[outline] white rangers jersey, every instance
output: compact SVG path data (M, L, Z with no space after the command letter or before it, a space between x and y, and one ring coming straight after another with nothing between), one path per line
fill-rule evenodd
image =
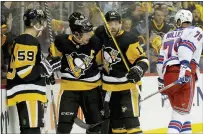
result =
M160 54L158 58L157 65L157 70L160 78L163 79L164 74L166 70L166 67L169 66L177 64L180 64L180 62L184 62L185 61L190 63L192 61L197 64L198 67L203 46L203 33L202 28L190 26L192 27L185 28L181 28L171 31L164 35L164 36L161 49L160 50Z

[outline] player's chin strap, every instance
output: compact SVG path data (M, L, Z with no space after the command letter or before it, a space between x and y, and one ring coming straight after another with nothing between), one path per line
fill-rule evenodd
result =
M38 38L40 35L41 35L44 28L44 26L42 26L39 28L38 29L35 25L33 26L35 30L39 32L37 35Z

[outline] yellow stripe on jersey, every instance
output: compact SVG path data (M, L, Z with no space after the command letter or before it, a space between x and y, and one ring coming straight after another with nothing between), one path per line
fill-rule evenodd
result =
M90 90L95 88L99 86L101 86L101 80L99 80L93 83L88 82L76 81L65 80L61 80L61 90Z
M102 63L102 57L101 53L102 55L101 50L97 53L96 58L97 65L101 65Z
M76 42L73 41L73 35L69 35L68 38L68 40L72 41L72 43L76 45Z
M38 110L36 109L38 108L37 105L37 101L28 101L28 104L27 104L29 108L28 111L29 109L29 115L30 127L32 128L37 127L37 118L38 120L37 114Z
M109 91L119 91L128 90L136 87L134 86L137 84L132 83L118 84L120 83L111 84L103 82L102 85L104 90Z
M126 55L130 63L133 64L136 60L137 59L141 56L145 56L146 58L146 56L142 48L139 44L139 42L135 42L137 43L130 44L126 52Z
M115 133L126 133L128 131L125 129L112 129L112 132Z
M31 73L33 66L30 66L22 70L17 72L17 73L22 80L24 78Z
M136 88L136 84L139 86L143 85L142 84L141 80L140 82L139 80L137 83L128 83L122 84L118 83L112 84L103 82L102 84L103 90L110 91L120 91L132 89Z
M139 101L139 95L138 91L139 89L134 88L130 90L131 94L131 98L133 110L134 117L138 117L139 115L139 103L138 105Z
M55 47L50 47L50 49L52 56L55 56L53 57L57 56L62 57L62 53L57 49L57 46L56 48L54 44L51 45Z
M143 131L139 128L132 128L134 129L127 130L127 134L133 134L137 132L141 132Z
M23 101L31 101L38 100L45 103L46 101L47 103L47 100L46 95L44 95L36 93L27 93L23 94L20 94L16 95L12 98L9 98L7 99L8 103L7 105L10 106L17 105L15 104Z
M12 69L12 72L9 72L8 70L7 75L7 79L12 79L10 80L14 79L14 78L16 74L16 69Z
M13 65L11 62L11 68L17 68L29 65L35 65L36 59L36 57L38 50L37 46L32 45L28 45L18 44L18 42L15 46L14 50L14 54L15 58L11 59L14 60Z

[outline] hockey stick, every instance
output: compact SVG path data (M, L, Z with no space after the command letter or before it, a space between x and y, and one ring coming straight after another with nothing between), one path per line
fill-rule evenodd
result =
M110 118L111 117L107 118L97 123L93 124L87 124L83 122L83 121L78 118L75 118L74 121L77 125L84 129L88 129L93 128L101 124L110 119Z
M150 98L155 95L164 91L172 87L180 82L180 80L176 80L176 81L172 83L157 91L149 95L140 101L141 102L142 102Z
M51 45L50 47L50 51L53 56L57 55L55 53L54 42L52 32L51 23L51 19L49 10L47 2L43 3L45 4L45 11L47 15L47 25L49 33L49 37ZM54 96L52 86L51 87L51 93L52 105L54 117L55 128L56 134L57 134L57 125L56 110L55 112L56 108L54 98Z
M109 117L105 119L100 122L99 122L95 124L87 124L85 123L81 120L77 118L74 119L76 120L74 120L76 124L82 128L87 129L89 129L97 126L105 122L106 121L112 119ZM140 101L141 102L142 102L150 98L155 95L164 91L172 87L180 82L180 80L178 80L174 82L161 89L160 90L149 95Z

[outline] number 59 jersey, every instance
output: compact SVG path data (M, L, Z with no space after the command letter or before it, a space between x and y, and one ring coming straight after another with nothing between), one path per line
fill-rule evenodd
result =
M40 65L41 57L41 50L40 45L37 39L34 37L28 34L21 34L21 35L15 38L14 41L12 48L12 54L10 58L10 63L8 68L7 79L7 94L8 106L10 106L14 105L19 102L33 100L38 100L42 102L46 102L46 94L45 77L41 77L42 70Z
M157 65L157 70L160 77L161 78L163 79L164 74L166 70L167 65L168 66L180 64L183 62L190 62L188 63L194 62L198 67L203 46L203 32L201 28L190 26L192 27L185 28L181 28L171 31L164 35L164 36L161 49L160 50L160 54L158 58Z

